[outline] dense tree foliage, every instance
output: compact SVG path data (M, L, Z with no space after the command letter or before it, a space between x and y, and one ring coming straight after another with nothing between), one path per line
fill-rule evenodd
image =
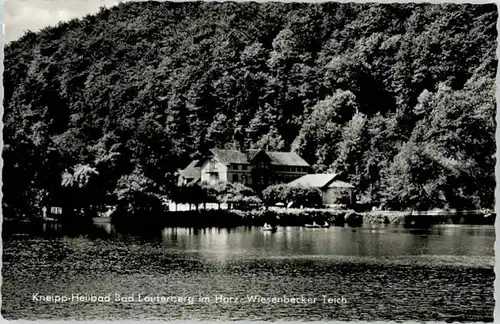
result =
M496 5L441 4L267 3L139 2L121 4L93 15L63 23L36 33L29 32L5 48L4 100L4 212L8 215L37 215L42 205L62 202L93 206L120 202L127 206L172 194L176 171L214 145L224 145L239 126L244 138L251 146L279 150L296 150L318 171L342 172L356 186L360 200L379 203L391 208L450 207L491 207L493 203L495 141Z

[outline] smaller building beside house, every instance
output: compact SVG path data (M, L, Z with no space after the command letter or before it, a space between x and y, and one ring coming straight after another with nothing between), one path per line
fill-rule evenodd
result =
M179 175L178 180L178 184L179 186L188 185L196 183L200 180L201 176L201 166L199 162L201 162L198 160L193 160L185 169L177 171Z
M338 180L338 174L307 174L289 183L288 186L299 186L311 188L316 188L320 189L322 193L323 205L344 204L352 205L355 201L354 194L354 186L346 182Z

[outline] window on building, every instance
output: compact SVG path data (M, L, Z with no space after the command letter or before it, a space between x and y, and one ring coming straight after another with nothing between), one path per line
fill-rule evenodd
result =
M209 163L209 170L212 171L216 171L217 169L217 162L215 160L211 160Z
M247 185L247 179L246 175L243 175L242 178L242 183L245 185Z
M219 175L217 174L211 174L209 178L209 180L212 184L213 183L219 180Z
M234 174L233 177L233 182L238 182L239 180L238 174Z

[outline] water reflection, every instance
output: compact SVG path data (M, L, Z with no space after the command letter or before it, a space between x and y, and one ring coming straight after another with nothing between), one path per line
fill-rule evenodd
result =
M69 316L73 319L115 319L132 318L200 320L316 320L393 320L454 321L458 316L465 321L491 321L494 307L493 292L494 226L434 226L425 231L392 226L367 226L359 228L339 227L311 229L296 227L280 227L276 233L264 232L258 227L216 228L193 228L117 227L110 224L68 230L55 224L42 227L46 237L21 236L4 240L2 299L2 315L9 319L60 319ZM353 302L347 307L326 307L322 304L291 307L282 303L270 306L202 303L193 306L178 304L165 305L105 303L94 304L82 303L71 304L35 303L28 297L35 290L51 294L135 293L174 294L189 296L222 294L239 297L256 294L268 297L286 295L328 295L343 294Z
M169 251L181 251L195 253L207 259L214 259L220 261L226 261L232 258L246 258L281 256L326 256L333 255L356 256L389 256L412 255L479 255L490 256L494 255L493 247L494 241L494 227L470 228L463 228L455 227L451 229L442 226L434 229L424 230L416 230L386 227L380 228L362 228L354 229L346 228L310 229L299 227L282 227L275 233L262 231L258 228L252 228L240 227L232 229L209 228L205 229L175 228L165 228L162 233L164 250Z
M98 229L102 229L105 233L110 234L115 234L116 232L115 227L110 223L103 223L101 224L95 224L95 227Z
M225 262L231 259L240 258L301 256L327 256L331 255L358 256L437 255L474 256L494 256L494 245L495 235L494 226L480 225L438 225L425 229L416 229L385 225L376 226L370 225L358 228L342 227L318 228L290 227L279 227L277 232L262 231L259 227L213 228L163 228L131 226L117 227L110 223L68 228L56 223L45 223L41 229L41 235L48 237L68 236L72 237L80 235L111 240L129 239L161 242L165 252L185 252L198 255L203 258Z

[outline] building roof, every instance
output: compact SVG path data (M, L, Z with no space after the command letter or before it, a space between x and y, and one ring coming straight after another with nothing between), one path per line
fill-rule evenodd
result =
M300 157L297 153L293 152L266 152L271 159L273 164L277 165L294 166L306 166L306 167L310 166L307 162Z
M289 183L290 186L301 186L308 187L321 188L325 187L334 180L334 178L338 175L334 174L307 174Z
M256 155L262 151L261 149L249 149L248 152L248 157L247 157L250 162Z
M249 164L247 157L244 153L236 150L222 149L215 148L210 150L212 153L224 163L227 164Z
M352 184L345 182L337 180L334 181L328 185L328 188L354 188L354 186Z
M179 171L179 174L183 177L189 179L195 179L200 177L201 175L201 168L198 166L199 160L194 160L184 169Z
M225 164L250 164L250 160L257 156L258 153L263 152L271 159L271 163L275 165L292 166L309 166L309 164L304 160L295 152L267 152L258 149L254 149L248 150L248 153L246 154L237 150L221 149L215 148L210 151Z
M346 188L355 188L351 184L341 181L335 180L338 174L307 174L289 183L288 185L293 186L298 186L318 188L339 188L337 187Z

